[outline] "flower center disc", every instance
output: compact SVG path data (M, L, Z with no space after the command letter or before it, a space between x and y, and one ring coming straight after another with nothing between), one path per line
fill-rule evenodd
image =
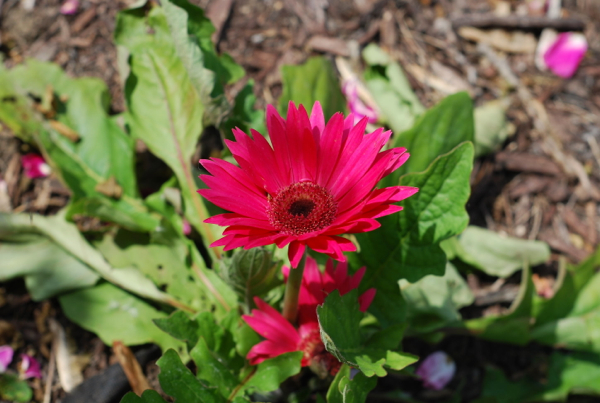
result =
M284 234L291 235L299 235L319 230L331 224L333 221L337 212L337 204L330 192L326 189L312 182L306 181L293 184L280 190L274 197L269 200L269 205L267 212L271 224Z

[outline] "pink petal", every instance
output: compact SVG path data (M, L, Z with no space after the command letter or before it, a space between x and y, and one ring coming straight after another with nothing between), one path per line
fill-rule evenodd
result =
M569 78L574 75L587 50L587 41L584 35L580 33L569 32L565 32L558 35L556 40L544 54L544 60L546 64L555 74L564 78Z
M33 377L38 378L42 378L41 374L39 362L33 357L28 355L22 354L21 357L21 362L19 370L21 374L21 379L28 379Z
M7 345L2 345L4 346L0 346L0 373L4 373L12 361L14 353L14 351L11 347Z
M25 155L21 156L21 162L24 172L26 176L32 179L46 177L51 173L51 169L42 156L34 153L30 153Z
M292 268L296 268L300 262L305 250L306 245L299 242L295 241L289 244L288 255Z
M70 15L74 14L78 11L79 5L79 1L77 0L67 0L61 5L60 12L61 14L66 15Z
M313 106L310 118L310 123L312 127L312 132L315 137L315 141L319 141L321 134L325 128L325 121L323 111L320 102L317 100Z
M441 390L450 382L454 375L456 370L456 364L444 351L438 351L430 355L424 360L416 371L415 374L421 378L425 387L430 389Z
M360 295L358 300L360 305L360 309L362 312L366 312L374 299L374 298L376 294L376 290L375 288L371 288L366 291L362 294Z

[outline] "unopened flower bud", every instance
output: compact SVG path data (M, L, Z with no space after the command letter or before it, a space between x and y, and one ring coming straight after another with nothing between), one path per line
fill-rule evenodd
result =
M236 252L230 259L223 261L219 267L219 273L226 283L230 285L243 300L247 302L251 301L252 297L263 294L279 284L276 274L279 266L273 259L272 253L260 247L247 250L241 250Z

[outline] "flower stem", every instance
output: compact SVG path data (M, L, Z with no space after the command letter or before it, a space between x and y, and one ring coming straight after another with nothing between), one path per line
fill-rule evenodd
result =
M307 247L296 269L290 268L289 275L286 285L284 299L283 315L290 323L295 324L298 310L299 294L303 276L306 260L308 248Z

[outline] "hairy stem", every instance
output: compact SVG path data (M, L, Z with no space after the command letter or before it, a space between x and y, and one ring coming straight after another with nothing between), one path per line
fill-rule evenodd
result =
M295 324L297 318L299 294L303 276L306 260L308 248L306 248L297 269L291 268L289 274L285 290L283 313L284 318L288 320L290 323Z

